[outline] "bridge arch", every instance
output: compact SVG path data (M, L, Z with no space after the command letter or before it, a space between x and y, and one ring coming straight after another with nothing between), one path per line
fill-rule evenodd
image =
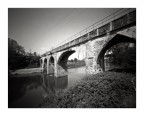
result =
M97 58L97 64L99 64L99 65L103 72L104 70L105 72L104 59L104 55L108 49L117 44L122 43L128 42L136 44L136 39L134 38L130 38L130 37L119 34L116 35L103 45L102 49L101 50L99 53L98 57Z
M54 71L55 67L54 69L55 65L55 58L52 56L50 56L48 60L48 70L49 74L54 74L54 73L55 69Z
M40 67L42 67L43 60L41 58L40 61Z
M60 56L58 60L58 65L60 65L66 72L67 70L67 63L69 56L76 52L75 50L70 50L63 52Z
M47 58L44 58L44 59L43 72L46 73L47 73Z

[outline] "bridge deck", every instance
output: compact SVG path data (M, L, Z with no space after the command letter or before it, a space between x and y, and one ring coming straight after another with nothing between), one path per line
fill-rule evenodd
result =
M100 36L104 36L108 33L113 33L111 32L119 31L119 30L127 28L128 26L132 26L136 25L136 10L134 9L128 9L124 10L121 10L116 13L111 15L87 28L78 33L71 38L70 39L70 40L65 41L50 51L42 55L45 56L47 54L58 52L78 45L86 42L93 39L99 38Z

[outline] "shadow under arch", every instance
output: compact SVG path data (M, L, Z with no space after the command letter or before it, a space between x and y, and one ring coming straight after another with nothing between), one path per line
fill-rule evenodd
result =
M44 68L43 72L46 73L47 73L47 58L44 58L44 61L43 70Z
M41 58L40 61L40 67L42 67L43 60Z
M47 70L49 70L49 74L54 74L54 66L55 60L53 56L50 56L48 64L49 65L49 69Z
M59 58L58 60L58 64L66 71L67 71L67 63L69 56L76 52L75 50L68 50L70 51L63 52Z
M108 49L117 44L121 43L128 42L136 44L136 39L134 38L130 38L130 37L119 34L116 35L112 38L106 43L104 45L99 54L97 58L97 62L100 66L103 72L104 70L105 72L104 61L104 55Z

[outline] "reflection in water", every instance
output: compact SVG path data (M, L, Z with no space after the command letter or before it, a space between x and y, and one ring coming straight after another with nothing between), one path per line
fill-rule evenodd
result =
M41 80L42 86L45 92L45 96L44 94L45 97L51 94L54 94L55 92L55 90L59 89L63 89L67 88L68 84L68 76L64 76L60 77L57 78L52 75L42 74L41 76Z
M33 107L39 103L42 99L42 98L48 96L46 95L50 95L54 94L56 89L63 89L67 88L68 81L68 77L67 76L65 77L55 78L55 77L44 74L41 75L33 76L24 77L26 76L21 75L21 77L12 77L14 78L9 77L8 88L8 107L11 108L28 108Z
M87 67L79 67L81 68L77 68L69 69L68 72L68 88L69 88L75 84L77 82L86 76L86 73L85 68Z
M37 99L37 98L41 97L41 95L42 91L41 93L42 88L39 86L41 85L40 80L40 75L34 76L29 76L25 77L23 74L21 77L17 77L17 76L10 78L12 77L9 77L8 82L8 103L9 107L32 107L31 104L35 104L35 103ZM35 93L35 97L34 95Z
M27 108L34 107L39 104L44 97L49 96L49 97L54 96L56 90L61 89L69 88L70 87L75 83L85 76L85 68L81 67L82 68L70 69L68 71L68 76L59 77L57 78L52 75L43 74L35 75L14 75L13 77L9 77L12 75L9 75L8 82L8 107L11 108Z

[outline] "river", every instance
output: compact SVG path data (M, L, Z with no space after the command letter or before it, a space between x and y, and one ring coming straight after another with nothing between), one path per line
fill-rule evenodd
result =
M85 77L85 67L82 67L78 68L68 69L68 76L66 76L55 78L54 76L50 75L43 74L35 75L26 75L22 74L19 76L16 75L8 80L8 107L11 108L32 108L37 106L45 97L49 95L49 90L53 92L54 92L59 89L65 89L69 88L75 84L78 81Z

